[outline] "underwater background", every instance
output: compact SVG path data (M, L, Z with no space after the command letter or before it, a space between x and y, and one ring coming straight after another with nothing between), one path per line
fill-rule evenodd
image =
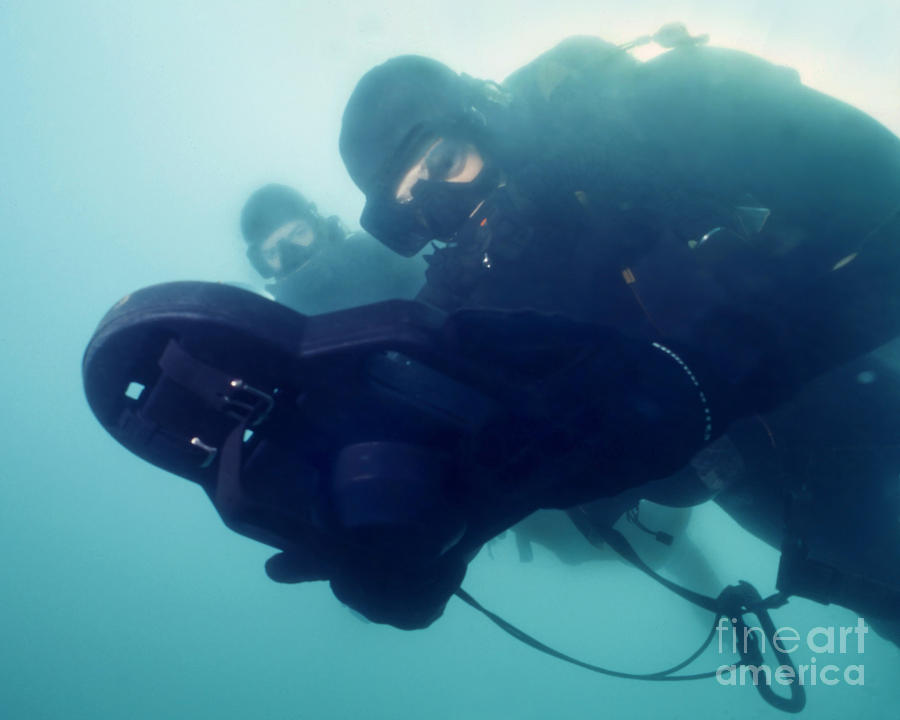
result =
M597 676L527 649L454 598L442 619L425 631L406 632L363 622L336 601L325 583L286 587L269 581L262 570L270 549L227 531L200 488L146 464L117 445L93 418L81 391L80 356L100 317L117 299L138 287L178 279L256 283L239 238L238 216L248 194L267 181L291 184L354 228L363 203L337 156L342 106L362 73L395 54L424 53L476 77L500 79L571 34L594 34L621 44L677 20L721 46L742 49L797 69L805 83L855 105L900 134L900 4L897 0L696 2L455 0L438 3L353 1L155 2L0 0L0 308L0 448L0 718L431 718L438 720L513 718L776 718L751 687L721 687L713 680L677 684L637 682ZM699 646L711 620L623 563L599 561L569 568L538 547L533 563L521 563L509 533L476 558L463 586L482 602L552 646L604 666L631 672L649 672L673 665ZM870 632L862 654L851 651L835 663L865 665L864 685L808 686L807 718L900 717L900 650ZM748 579L765 595L773 591L778 555L709 505L695 511L687 534L703 550L722 584ZM856 626L855 613L795 599L774 618L803 632L818 626ZM725 660L713 650L696 663L697 671L714 669Z

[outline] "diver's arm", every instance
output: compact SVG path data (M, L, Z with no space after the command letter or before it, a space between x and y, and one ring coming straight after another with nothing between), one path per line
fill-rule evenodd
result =
M493 368L520 391L519 399L508 402L508 412L479 433L466 453L472 469L469 492L481 502L485 486L496 489L497 505L564 508L617 494L628 488L670 475L682 468L699 449L722 433L735 416L736 408L731 387L720 379L705 358L691 349L674 344L631 339L610 328L574 322L558 316L529 312L466 310L453 314L447 324L453 353L474 364Z
M627 338L610 329L596 329L596 337L586 341L581 350L534 384L545 401L543 433L559 445L549 453L543 470L536 470L533 491L541 506L565 507L675 474L698 451L725 431L733 421L778 407L814 378L897 337L900 332L900 207L864 237L855 254L795 291L772 301L728 315L726 310L698 332L694 342L649 342ZM516 367L534 346L519 346L514 332L502 341L507 356L496 360ZM736 371L735 355L753 356L753 361ZM540 451L531 450L533 467L541 468ZM552 334L536 326L533 331L553 342ZM515 324L515 314L507 314L503 324ZM532 439L530 448L541 446Z

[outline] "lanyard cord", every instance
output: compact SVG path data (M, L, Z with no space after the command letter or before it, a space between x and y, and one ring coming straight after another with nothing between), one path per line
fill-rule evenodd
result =
M795 669L788 654L780 651L774 641L775 628L768 613L769 609L780 607L787 602L787 597L779 593L763 599L752 585L743 581L738 585L725 588L718 598L709 597L683 587L659 575L640 558L625 537L609 526L601 531L601 535L608 544L625 559L649 576L686 600L713 613L715 617L711 630L699 648L685 660L669 669L653 673L641 674L626 673L605 668L574 658L543 643L483 606L460 587L455 595L483 615L505 632L521 642L545 654L593 672L618 678L657 681L685 681L711 678L726 670L733 673L741 665L756 666L762 664L762 656L753 633L751 645L741 647L741 660L718 670L688 675L673 675L699 658L712 641L722 618L737 619L736 627L746 627L742 615L752 613L758 617L768 643L774 650L781 665ZM791 713L799 713L805 706L805 688L798 682L790 683L790 698L780 697L765 683L756 682L756 687L762 698L775 708Z
M627 673L604 668L578 659L554 649L521 630L495 613L487 609L460 587L455 593L460 599L485 616L492 622L514 638L539 651L569 663L597 673L619 678L670 681L702 679L715 677L716 671L684 676L672 676L671 674L687 666L700 656L706 649L713 637L721 615L717 616L710 632L700 647L686 660L671 668L654 673L642 674Z

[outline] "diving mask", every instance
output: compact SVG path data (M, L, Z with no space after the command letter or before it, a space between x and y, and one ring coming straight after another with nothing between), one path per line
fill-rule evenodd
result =
M402 255L410 256L420 251L431 240L450 241L479 204L499 182L500 172L488 162L472 142L452 135L436 135L420 136L417 142L407 144L415 149L402 155L406 161L395 163L382 174L383 179L367 203L361 219L362 226L386 245Z

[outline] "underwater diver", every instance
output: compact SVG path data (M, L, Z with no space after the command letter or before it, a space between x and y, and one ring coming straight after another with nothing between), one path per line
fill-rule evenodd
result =
M868 116L800 84L796 74L749 55L686 43L645 64L601 40L579 38L564 42L498 85L458 75L434 60L408 56L389 61L363 77L346 106L340 149L349 173L367 197L361 225L395 251L410 257L437 240L419 303L376 304L308 318L231 287L161 286L132 294L104 319L85 355L85 386L95 414L118 440L148 460L201 484L229 527L281 549L265 566L270 578L284 582L328 580L337 597L372 620L408 629L426 627L439 617L483 543L540 508L571 508L640 488L640 497L675 507L704 501L725 485L745 446L736 424L757 414L775 412L820 374L874 349L900 332L900 141ZM122 398L131 381L147 391Z
M795 72L740 52L699 46L701 39L683 35L674 50L641 64L621 49L594 38L572 38L498 84L460 75L430 58L403 55L374 68L360 80L345 109L340 149L349 173L368 199L360 223L397 253L410 254L437 240L420 299L450 312L462 308L547 311L613 329L626 338L662 342L701 389L704 416L732 420L781 408L811 378L873 349L897 334L900 269L900 141L877 122L848 106L802 85ZM677 503L710 499L726 485L707 461L707 473L679 471L679 482L648 488L645 498L672 493ZM656 459L673 452L672 438L663 431L645 452ZM573 391L602 392L603 388L570 367ZM853 394L854 387L818 385L836 406ZM725 465L740 463L743 455L729 440ZM601 462L594 466L598 477L627 475ZM561 492L544 503L561 506L578 499ZM722 432L706 423L704 443ZM645 480L665 474L644 464ZM587 417L581 420L607 426L611 418ZM613 484L595 492L610 494L621 488ZM481 329L478 340L492 342L489 331ZM828 418L804 418L818 427ZM771 519L783 511L767 508Z
M249 261L260 276L271 281L265 288L277 301L300 312L315 314L396 298L413 298L424 282L424 269L420 260L400 258L364 232L349 233L336 216L322 217L314 204L292 188L279 184L268 184L255 191L242 208L240 223Z

